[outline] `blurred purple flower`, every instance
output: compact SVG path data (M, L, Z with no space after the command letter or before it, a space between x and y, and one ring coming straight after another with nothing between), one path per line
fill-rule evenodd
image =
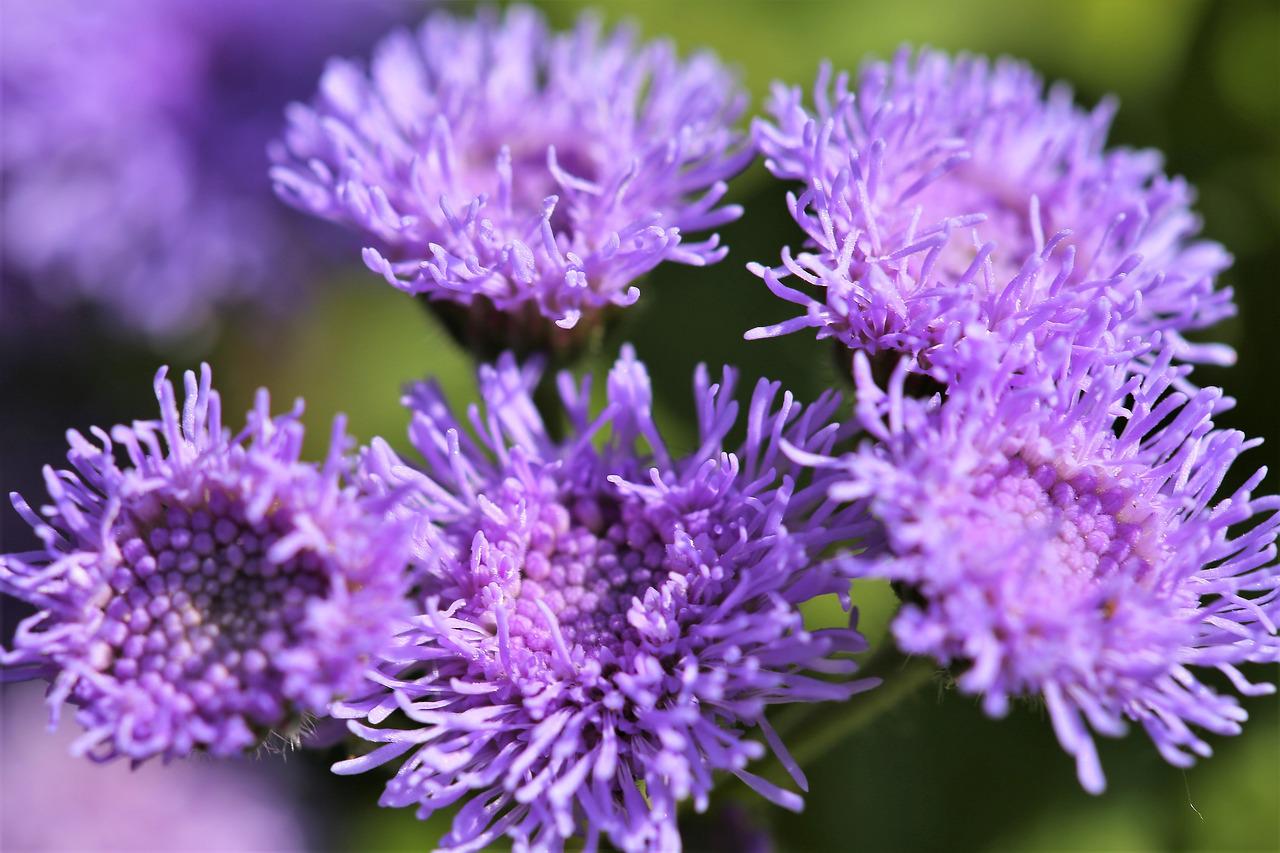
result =
M1032 329L1040 344L1088 312L1104 314L1108 348L1139 352L1159 333L1180 359L1230 364L1235 355L1225 346L1189 344L1181 333L1209 326L1234 312L1230 289L1215 290L1216 278L1232 261L1220 244L1196 238L1200 222L1190 209L1194 191L1181 179L1164 176L1159 152L1104 147L1115 104L1108 99L1087 113L1074 104L1071 91L1059 83L1045 92L1041 79L1024 63L903 49L890 64L870 62L851 91L847 75L824 66L813 89L814 110L805 107L800 89L776 84L767 107L774 121L757 120L752 132L771 172L782 180L802 182L801 194L787 197L791 213L808 238L803 252L784 251L780 268L750 265L777 296L804 308L802 316L749 332L747 338L769 337L806 328L872 354L886 350L916 356L918 369L929 370L932 352L952 346L967 324L975 322L1012 338Z
M207 4L198 0L45 0L5 4L0 67L4 145L0 146L6 298L21 286L53 304L85 301L101 307L126 328L166 340L208 325L215 307L238 302L279 307L288 303L326 255L296 230L304 223L280 210L262 173L267 164L265 149L285 103L301 94L332 51L358 48L394 18L376 3L233 0Z
M384 521L385 503L358 497L341 483L347 441L337 420L329 457L322 468L301 462L300 403L292 414L271 418L264 389L239 436L222 427L220 402L206 365L199 379L186 373L186 402L180 412L162 369L155 380L162 420L91 431L98 444L69 431L71 470L44 469L50 501L39 516L15 493L14 505L45 545L38 551L0 556L0 589L38 608L18 626L11 651L0 652L7 680L44 676L52 681L48 702L54 723L65 700L78 707L77 718L85 730L73 750L98 760L182 757L199 750L226 756L254 747L272 733L297 736L307 714L324 714L331 699L357 689L364 672L389 641L403 612L409 531ZM129 460L123 467L117 463L117 443Z
M131 770L121 766L91 767L66 755L73 735L64 728L55 736L31 736L40 725L39 690L32 684L5 689L0 707L0 791L0 848L15 853L82 851L288 851L309 849L297 805L278 766L247 762L186 762L162 767L155 764Z
M651 417L651 387L643 366L627 347L608 377L605 410L589 414L590 385L562 373L559 385L571 433L562 443L550 439L530 397L540 372L507 356L479 375L484 409L471 411L477 441L454 419L436 386L418 385L406 399L414 414L410 438L426 462L425 471L407 465L379 440L362 462L372 488L410 491L398 512L417 519L425 609L386 660L380 691L335 707L335 714L368 719L351 729L381 747L335 767L339 773L357 773L406 756L382 797L383 806L417 806L420 818L461 803L444 847L476 850L505 834L521 849L557 849L579 832L591 850L602 833L621 850L677 849L676 804L691 796L698 811L706 808L715 772L730 771L776 804L798 810L802 800L743 769L766 750L746 734L757 727L803 790L806 781L764 717L771 703L840 701L876 682L848 680L856 666L840 653L862 651L866 643L853 627L806 632L797 605L818 595L836 593L847 602L849 584L831 571L827 547L858 535L865 517L828 499L833 473L808 474L781 454L783 441L816 453L830 452L840 434L830 420L840 403L831 393L804 410L775 383L760 381L747 407L746 438L736 451L725 451L723 442L737 420L733 370L713 384L702 367L694 378L699 430L697 450L685 457L672 456ZM396 710L405 714L397 727L377 727Z
M397 31L381 41L367 70L354 62L334 60L325 72L315 103L290 107L288 131L274 153L273 177L282 199L304 211L355 228L368 242L364 261L397 289L484 310L486 300L499 310L552 320L566 329L610 306L628 306L638 298L637 279L665 260L701 266L721 260L726 252L715 237L684 243L685 232L704 231L739 217L740 207L716 205L726 192L726 182L755 155L734 126L746 99L730 74L708 53L680 61L668 42L637 43L634 33L623 27L603 35L596 18L585 15L571 32L551 34L538 11L515 5L502 14L484 9L475 20L434 13L416 33Z
M884 544L849 559L856 575L889 579L899 585L905 602L892 627L900 649L964 666L959 689L982 696L986 712L1003 716L1012 696L1043 696L1060 743L1075 758L1082 786L1097 794L1105 783L1089 728L1112 737L1124 732L1126 718L1140 722L1167 761L1183 767L1211 749L1192 726L1219 735L1236 735L1247 715L1236 699L1199 680L1191 667L1216 668L1244 696L1272 693L1274 684L1249 684L1237 665L1280 660L1280 567L1275 565L1280 496L1252 497L1266 470L1259 470L1225 498L1213 497L1239 453L1257 444L1236 431L1215 429L1210 418L1222 392L1210 388L1188 395L1168 390L1189 367L1173 368L1166 348L1144 377L1127 378L1125 365L1089 370L1066 367L1034 387L1014 380L1021 354L1002 356L989 342L971 338L964 346L970 358L942 404L904 398L905 363L883 392L873 384L865 352L856 357L860 420L874 439L840 464L848 478L832 494L867 506L883 529ZM1068 364L1065 345L1049 356L1059 366Z

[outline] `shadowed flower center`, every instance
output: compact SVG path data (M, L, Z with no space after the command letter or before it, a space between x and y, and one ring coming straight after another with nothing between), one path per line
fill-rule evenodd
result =
M251 523L240 501L215 490L202 505L153 497L122 511L117 530L122 559L109 580L114 590L93 656L95 666L125 681L138 682L149 690L184 692L197 709L242 713L262 725L275 725L283 719L282 674L273 664L274 657L292 647L297 626L305 624L307 603L328 593L318 555L304 550L288 560L272 561L267 552L290 528L288 513L277 510Z
M1009 533L1025 542L1032 540L1038 570L1053 578L1062 589L1087 589L1095 581L1111 577L1122 567L1126 575L1141 582L1162 558L1164 550L1160 535L1158 509L1123 483L1084 469L1068 474L1053 465L1016 456L1001 467L979 478L974 496L987 503L1006 520L1011 522Z
M633 598L659 583L666 576L665 549L658 533L634 503L620 503L603 496L577 498L568 508L559 504L544 506L526 552L512 633L525 637L530 644L542 637L545 618L537 604L543 601L557 617L567 644L581 643L585 648L616 643L627 633L626 612Z

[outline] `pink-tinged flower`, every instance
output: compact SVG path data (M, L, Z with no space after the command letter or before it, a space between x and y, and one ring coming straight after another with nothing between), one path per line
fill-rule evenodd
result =
M0 696L0 791L0 846L7 851L46 853L164 850L217 853L264 851L279 853L311 849L301 801L283 762L236 760L204 762L151 763L143 767L91 765L67 755L74 738L70 721L65 721L56 734L41 736L41 691L34 683L6 688Z
M1234 312L1231 290L1214 288L1232 259L1219 244L1197 238L1199 219L1190 209L1194 191L1181 179L1164 176L1159 152L1105 147L1115 103L1107 99L1089 112L1075 105L1071 91L1060 84L1047 89L1031 68L1019 62L905 49L890 62L866 64L856 83L824 66L814 87L812 108L805 106L800 89L776 84L767 108L772 120L756 120L753 134L772 174L800 184L799 194L789 196L790 211L807 238L802 250L785 250L780 267L751 266L777 296L804 309L793 319L749 332L748 338L768 337L808 328L858 350L916 356L916 369L934 371L934 356L953 346L964 328L975 322L1012 342L1030 330L1042 347L1065 327L1074 331L1088 314L1093 336L1113 351L1140 355L1159 335L1180 360L1228 363L1235 357L1225 346L1190 344L1182 333L1207 327Z
M686 237L738 218L740 207L718 206L726 184L754 155L735 125L746 99L730 73L709 53L680 60L667 42L640 43L626 27L603 33L596 18L585 15L569 33L550 33L538 11L518 5L501 14L485 9L473 20L439 12L428 18L416 32L396 31L379 43L367 68L348 61L332 61L311 106L293 105L272 174L281 198L300 209L358 230L367 242L364 261L397 289L486 311L508 312L569 328L609 307L631 305L639 296L636 280L664 261L701 265L717 262L726 252L715 235L691 242Z

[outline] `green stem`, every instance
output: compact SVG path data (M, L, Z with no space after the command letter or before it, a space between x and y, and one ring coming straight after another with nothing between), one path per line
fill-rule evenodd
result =
M565 436L565 417L563 405L558 392L554 371L548 370L541 378L533 393L533 402L541 417L548 436L554 441L561 441Z
M903 657L889 642L878 651L857 674L857 678L880 677L884 683L845 702L794 704L785 707L773 722L774 728L798 765L803 767L846 738L865 727L933 681L939 669L934 662L925 658ZM782 786L790 783L790 776L776 756L771 756L749 770ZM720 774L713 786L717 788L733 779L731 774Z
M844 703L826 703L808 706L812 711L803 722L803 732L787 746L797 764L802 766L822 755L832 747L877 719L917 692L925 685L932 682L938 667L930 660L918 658L898 659L896 671L881 670L885 681L872 690L857 695ZM873 667L869 666L863 677L872 674Z
M802 767L823 754L844 739L867 726L932 681L939 668L929 659L903 657L891 644L885 644L857 674L857 678L880 677L883 683L844 702L793 704L784 708L772 723L798 765ZM790 777L776 757L771 757L752 771L776 782L784 782Z

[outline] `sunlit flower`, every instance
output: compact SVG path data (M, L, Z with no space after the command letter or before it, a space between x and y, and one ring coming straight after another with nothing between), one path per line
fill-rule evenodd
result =
M1114 105L1109 99L1084 112L1063 84L1047 90L1031 68L1019 62L903 49L891 63L871 62L854 85L825 65L813 89L814 108L805 107L800 89L776 85L767 107L773 121L757 120L754 137L773 175L801 185L788 204L807 241L801 251L784 251L781 267L751 266L777 296L804 309L793 319L748 332L748 338L767 337L808 328L858 350L916 356L916 369L929 371L936 351L952 347L965 327L975 322L1012 340L1030 331L1042 347L1062 329L1088 323L1111 351L1141 354L1159 335L1179 359L1230 363L1234 354L1222 345L1191 345L1181 333L1209 326L1234 312L1230 289L1215 289L1216 279L1232 260L1219 244L1196 238L1200 221L1190 208L1194 193L1182 179L1164 176L1158 152L1105 148Z
M704 810L716 772L732 772L776 804L798 809L801 799L744 769L766 749L747 735L757 728L803 789L804 779L764 716L772 703L840 701L875 682L846 679L855 665L841 654L866 648L855 627L806 631L797 605L818 595L849 592L848 582L832 571L827 547L860 535L865 517L827 498L834 473L807 474L781 453L784 441L815 453L829 453L841 434L831 421L839 400L830 394L804 409L774 383L761 381L747 405L745 440L733 451L723 445L737 418L733 370L713 384L701 368L694 381L700 433L696 450L684 456L671 453L650 416L651 390L646 371L627 348L609 376L605 409L595 417L588 412L589 386L560 376L569 436L552 440L530 397L539 372L507 358L480 373L484 409L474 413L475 439L453 418L435 386L417 386L407 400L415 415L410 437L426 463L423 470L405 465L384 443L373 446L363 461L372 486L410 491L398 513L418 519L425 608L382 668L384 688L335 712L368 719L352 730L380 747L335 769L353 774L403 757L381 801L388 806L417 805L420 818L453 804L461 805L444 846L475 850L506 834L522 848L556 848L578 833L593 847L602 833L621 850L679 849L675 806L687 797ZM378 726L396 709L404 713L398 725Z
M639 43L626 27L603 34L596 19L585 15L571 32L549 33L539 12L517 5L500 15L486 9L474 20L433 13L416 32L396 31L379 44L367 69L349 61L332 61L311 106L293 105L273 176L281 197L300 209L354 228L366 238L365 263L406 292L568 328L608 307L629 305L638 298L637 280L664 260L699 265L716 262L726 254L715 235L689 243L685 234L713 228L739 217L740 207L717 206L730 179L754 156L743 134L733 128L746 100L733 78L710 53L679 60L668 42Z

